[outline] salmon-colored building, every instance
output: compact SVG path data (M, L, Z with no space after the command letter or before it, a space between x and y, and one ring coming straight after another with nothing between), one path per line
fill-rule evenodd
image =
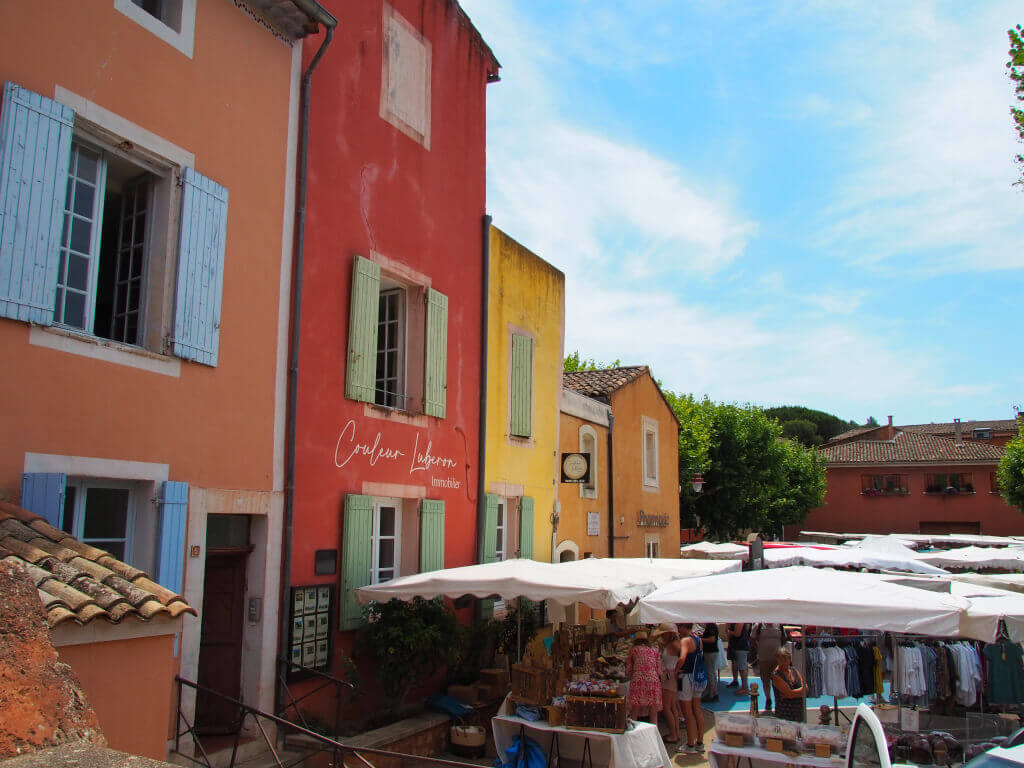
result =
M6 435L0 447L0 492L84 544L148 574L200 611L151 642L163 657L143 678L128 678L135 666L119 645L154 629L144 622L89 621L88 631L65 633L56 642L86 683L111 687L89 691L112 745L163 758L174 720L173 672L266 710L273 710L284 472L285 357L292 246L302 35L327 18L313 2L193 0L98 0L86 3L39 0L0 4L0 79L6 82L0 113L0 338L5 374L0 380L0 416ZM199 700L185 690L182 710L204 733L237 729L237 710L211 698ZM153 726L150 708L133 708L132 697L111 695L150 684L155 674L162 682L151 690L162 738L141 744L118 735Z
M821 448L827 462L827 488L824 506L811 511L804 523L787 531L787 536L794 537L800 529L826 532L883 534L888 533L1018 535L1024 534L1024 515L1007 504L999 494L995 474L1006 442L1017 434L1014 420L893 426L891 416L888 424L870 428L860 428L838 435Z
M560 484L561 517L557 531L556 560L571 560L586 557L680 557L678 446L679 423L646 365L591 371L565 373L560 422L560 449L563 454L576 452L590 455L590 481L574 486Z
M295 496L290 539L285 542L292 623L282 649L298 665L344 677L343 661L352 653L355 630L364 624L355 588L426 570L479 561L478 515L481 511L481 357L484 338L483 285L488 226L485 220L485 123L487 83L497 79L498 63L464 12L452 0L363 0L345 3L336 0L324 4L338 13L339 26L312 79L308 203L298 332ZM308 61L319 50L320 38L309 38L305 52ZM333 718L333 703L327 702L324 717Z

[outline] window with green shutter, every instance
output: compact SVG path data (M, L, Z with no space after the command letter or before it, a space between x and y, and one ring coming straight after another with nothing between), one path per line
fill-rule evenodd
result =
M420 521L420 573L444 569L445 525L445 501L425 499L421 502Z
M482 537L483 549L481 556L481 562L486 563L496 562L498 558L497 553L498 515L499 497L494 494L486 494L485 500L484 528Z
M345 397L372 404L375 400L376 372L378 337L378 321L380 309L380 266L362 256L356 255L353 264L345 392Z
M525 496L520 499L519 520L519 532L520 536L519 557L533 560L534 554L534 498Z
M426 292L427 309L426 313L424 400L424 413L441 418L446 418L447 362L448 297L429 287Z
M342 630L357 628L362 622L362 610L355 598L355 589L369 585L372 579L372 561L373 497L355 494L346 495L343 527L342 572L339 625Z
M514 437L530 437L532 433L532 390L533 368L533 338L513 333L512 338L510 407L511 411L510 432Z

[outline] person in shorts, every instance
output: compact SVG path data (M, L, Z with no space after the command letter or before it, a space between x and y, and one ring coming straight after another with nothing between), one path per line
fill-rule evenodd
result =
M705 685L697 685L694 680L694 670L697 659L702 656L701 639L693 631L693 623L680 624L679 658L676 665L678 697L687 730L687 742L685 746L680 746L679 751L688 754L703 753L705 748L703 742L704 727L701 703L701 698Z
M764 711L769 712L773 709L772 698L773 687L772 682L774 673L778 663L776 655L782 645L783 636L780 624L759 623L750 637L757 641L758 653L757 665L765 699Z
M735 623L729 625L729 647L731 656L733 679L728 687L739 687L735 694L739 695L749 695L748 680L748 656L750 648L749 642L751 627L750 623Z
M718 701L718 670L717 665L719 630L717 623L709 622L704 625L704 630L701 636L701 641L708 679L708 684L701 701L713 702Z

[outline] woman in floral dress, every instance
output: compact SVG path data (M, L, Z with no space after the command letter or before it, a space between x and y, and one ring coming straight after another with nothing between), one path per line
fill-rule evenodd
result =
M651 722L657 722L657 715L662 706L661 663L661 654L650 645L647 632L641 629L634 637L634 645L629 651L626 662L626 673L630 680L628 699L630 717L634 720L638 720L642 717L648 717Z

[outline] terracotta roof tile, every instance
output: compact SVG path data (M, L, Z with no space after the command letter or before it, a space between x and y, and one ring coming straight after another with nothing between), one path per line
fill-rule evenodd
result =
M563 374L563 384L568 388L585 395L592 397L606 397L650 370L646 366L629 366L588 371L577 371Z
M132 616L139 620L148 620L160 615L176 618L184 613L198 614L183 598L153 581L146 573L115 558L109 553L81 542L35 515L10 503L0 502L0 560L16 562L27 570L34 581L51 627L72 621L83 625L99 618L115 624Z
M997 463L1003 454L1003 448L989 443L965 441L959 446L954 439L921 433L900 431L893 440L852 440L841 443L824 445L821 450L829 464L846 464L853 463L879 465L894 463Z

